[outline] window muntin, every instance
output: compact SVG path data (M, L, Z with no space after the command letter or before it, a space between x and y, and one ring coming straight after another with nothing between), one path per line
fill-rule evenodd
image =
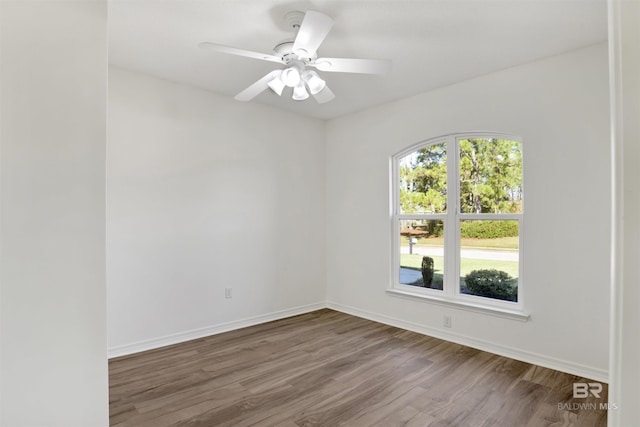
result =
M463 134L439 138L411 147L393 158L394 188L393 226L394 230L393 287L403 290L437 296L472 304L522 307L522 293L521 230L523 211L522 144L520 139L497 134ZM422 256L429 257L425 265L427 269L423 275ZM467 286L467 275L474 272L469 278L471 286ZM430 284L424 287L424 281L430 279Z

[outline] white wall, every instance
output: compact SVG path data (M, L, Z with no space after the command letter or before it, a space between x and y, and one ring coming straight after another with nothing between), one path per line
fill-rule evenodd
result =
M243 103L202 90L111 67L109 85L109 125L107 183L107 212L108 330L110 354L123 354L320 307L325 301L324 221L325 203L324 123L253 103ZM232 287L233 299L225 299L224 287Z
M0 3L0 90L2 94L0 109L0 204L1 272L0 276L1 406L0 424L9 427L32 426L91 427L108 425L105 286L105 174L107 53L107 1L4 1Z
M607 46L603 44L506 70L330 121L327 126L327 288L329 305L336 308L548 366L605 380L608 360L608 335L610 202ZM525 192L523 301L532 318L526 323L387 295L390 272L389 159L396 152L419 141L445 134L476 130L501 131L524 137ZM445 331L441 326L444 313L452 315L453 328Z

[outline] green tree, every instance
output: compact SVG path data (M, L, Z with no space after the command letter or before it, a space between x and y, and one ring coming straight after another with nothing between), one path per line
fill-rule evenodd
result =
M522 199L522 157L521 146L520 142L501 139L495 139L474 138L460 141L460 199L461 211L465 213L501 213L520 212Z
M460 204L462 213L512 213L521 211L522 195L522 154L520 142L502 139L471 138L460 140ZM445 142L427 146L401 159L400 166L400 205L403 213L445 213L447 208L447 152Z
M425 147L402 159L400 169L401 188L400 193L400 203L403 213L411 213L424 212L441 213L446 211L446 143L441 143Z

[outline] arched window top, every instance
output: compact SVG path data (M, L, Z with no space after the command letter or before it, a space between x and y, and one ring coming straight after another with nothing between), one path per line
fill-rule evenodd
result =
M398 208L401 213L445 213L449 203L447 195L451 190L447 187L449 178L455 179L459 197L456 204L461 213L521 213L523 208L522 169L522 142L520 138L501 134L457 134L436 138L413 146L394 157L398 165L398 172L401 183L399 204ZM448 164L454 162L457 176L448 177ZM449 152L454 144L456 148L453 158Z

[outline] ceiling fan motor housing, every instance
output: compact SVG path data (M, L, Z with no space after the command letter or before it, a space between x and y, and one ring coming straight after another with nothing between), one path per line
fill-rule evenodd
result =
M313 62L317 57L317 53L315 53L309 58L299 56L291 50L295 42L288 40L280 43L274 47L273 51L275 55L279 57L288 65L294 61L302 61L306 65Z

